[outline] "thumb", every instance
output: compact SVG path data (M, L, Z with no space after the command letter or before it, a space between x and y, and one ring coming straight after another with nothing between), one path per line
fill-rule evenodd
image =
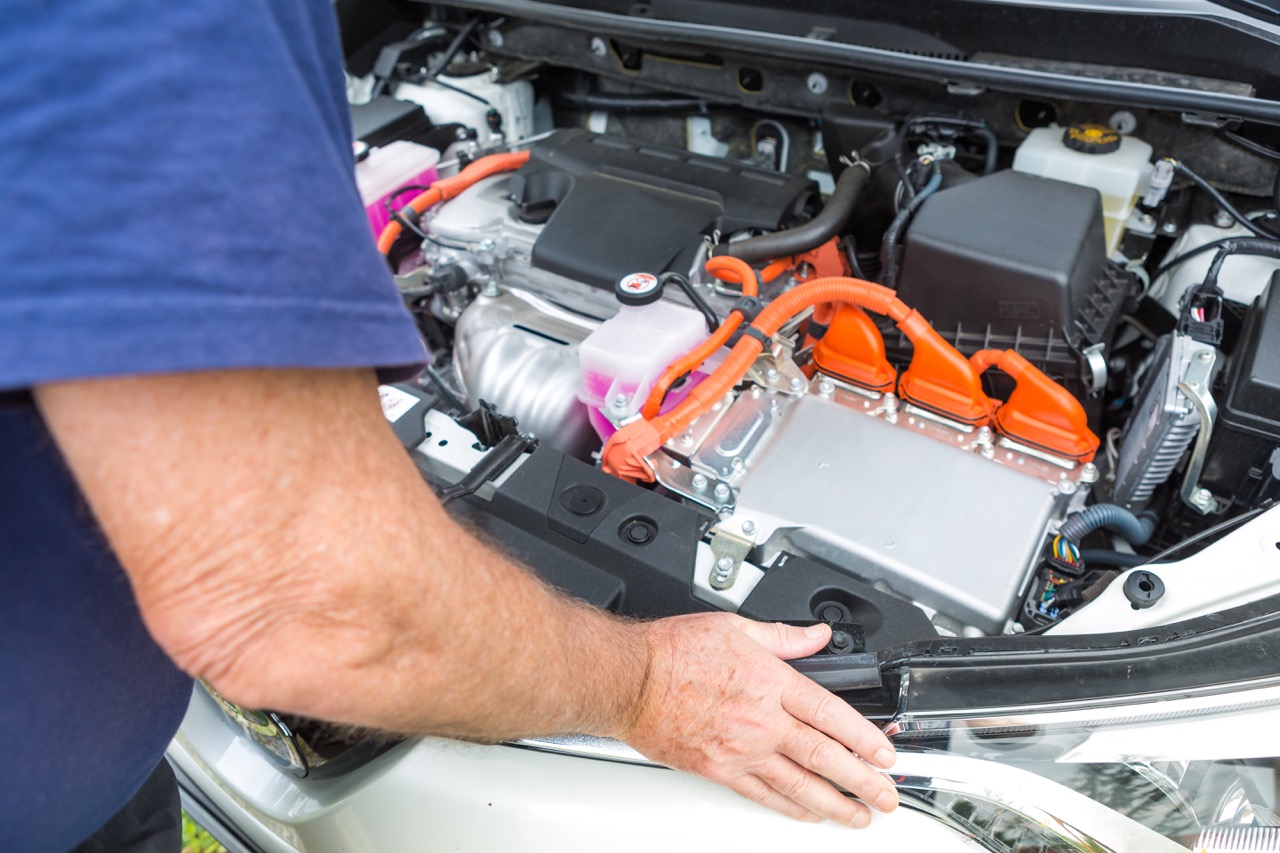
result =
M757 643L782 660L789 660L815 654L829 642L831 635L831 628L824 623L805 627L792 626L780 623L766 623L744 620L742 627L743 632Z

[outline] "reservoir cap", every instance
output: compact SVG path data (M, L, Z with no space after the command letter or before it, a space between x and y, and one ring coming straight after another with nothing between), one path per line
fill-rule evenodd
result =
M1068 149L1088 154L1105 154L1113 152L1119 149L1121 145L1121 137L1118 132L1108 127L1090 124L1069 127L1063 133L1063 143Z
M655 302L662 297L662 287L657 276L650 273L640 272L626 275L615 284L615 295L622 304L632 306L638 306L647 305Z

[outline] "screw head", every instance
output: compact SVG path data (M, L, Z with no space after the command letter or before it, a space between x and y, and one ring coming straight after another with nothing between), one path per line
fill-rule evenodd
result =
M1084 464L1081 468L1079 481L1082 483L1090 484L1096 482L1099 478L1100 474L1099 470L1095 464L1090 462Z
M718 558L716 565L717 570L728 571L732 569L733 565L733 559L726 555Z
M828 89L828 81L825 75L818 72L814 72L809 74L806 80L806 86L811 93L817 95L823 95Z
M752 535L757 531L757 526L755 522L751 520L746 520L742 522L741 527L744 534L748 535Z
M628 398L626 394L620 393L613 398L613 406L617 408L625 408L628 402Z
M493 252L496 248L496 244L494 240L489 238L485 238L478 243L477 247L480 252L487 253Z
M692 485L695 490L700 491L704 491L708 485L708 478L704 475L700 473L695 473L692 479Z
M714 497L721 502L726 501L730 498L731 491L728 485L722 482L716 485L713 491Z
M1175 234L1179 229L1175 221L1165 221L1160 227L1161 232L1167 235Z
M1209 362L1213 360L1213 355L1209 350L1204 350L1198 353L1197 358L1200 362Z
M1227 211L1220 209L1214 213L1213 219L1213 223L1216 227L1224 229L1229 228L1234 224L1235 220Z
M792 377L789 382L789 387L793 390L797 391L804 387L804 381L799 377Z
M1213 505L1213 496L1211 492L1204 488L1199 488L1194 492L1193 499L1197 506L1205 507Z
M1077 491L1077 487L1076 483L1070 480L1064 479L1058 482L1057 488L1059 493L1065 495L1069 495L1073 494Z
M500 288L497 282L493 280L489 280L484 283L481 290L481 295L490 298L494 298L500 295Z
M825 397L832 396L834 392L834 387L833 383L826 379L822 379L819 384L819 394Z
M602 37L591 37L590 44L590 52L597 57L605 57L608 53L608 48L606 43Z
M769 368L766 373L766 377L767 381L771 382L775 382L779 380L780 376L779 371L773 368Z

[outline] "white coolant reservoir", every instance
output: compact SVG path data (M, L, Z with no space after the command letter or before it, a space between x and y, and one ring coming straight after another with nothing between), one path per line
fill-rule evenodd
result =
M1016 149L1013 170L1095 188L1101 193L1108 255L1118 247L1138 195L1144 188L1151 169L1152 145L1131 136L1124 136L1107 127L1087 125L1067 128L1051 127L1034 129Z
M588 406L592 422L604 440L615 431L615 423L639 411L655 381L672 362L693 349L707 337L706 321L698 311L662 300L662 286L657 277L648 273L634 273L620 280L615 290L621 304L617 314L602 324L578 346L582 375L579 398ZM667 397L670 403L679 398L676 391ZM692 383L687 382L681 390L687 393Z

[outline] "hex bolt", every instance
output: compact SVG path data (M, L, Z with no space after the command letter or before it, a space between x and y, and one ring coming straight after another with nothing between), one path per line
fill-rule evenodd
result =
M481 291L482 296L490 298L497 298L500 294L500 288L498 284L495 280L490 279L483 284Z
M1058 482L1057 489L1060 494L1067 495L1073 495L1077 490L1077 486L1075 482L1067 479L1063 479Z
M766 373L766 380L771 383L777 382L780 377L779 371L773 368L769 368Z
M1213 359L1213 355L1211 351L1207 350L1203 350L1197 354L1197 358L1200 362L1205 363L1211 362Z
M834 392L834 385L830 380L822 379L819 384L819 392L822 397L831 397Z
M1224 229L1229 228L1234 224L1235 220L1226 210L1220 209L1213 214L1213 223L1216 227Z
M628 402L628 398L626 394L620 393L613 398L613 406L620 409L625 408Z
M710 581L713 588L718 589L725 589L732 585L733 575L735 566L732 558L726 555L718 558L715 564Z
M817 72L810 73L806 80L806 85L809 91L815 95L823 95L828 89L828 82L827 78L824 74Z
M590 39L590 52L595 56L603 58L608 55L608 48L604 39L597 36Z
M696 473L692 478L692 486L695 490L700 492L705 491L709 483L708 479L704 474Z
M754 535L757 529L756 523L752 520L747 519L742 522L741 527L743 533L748 536Z
M789 386L792 391L800 391L804 386L804 382L802 378L798 377L792 377L789 382Z
M1210 491L1204 488L1197 488L1193 495L1193 500L1196 506L1203 508L1212 507L1214 503L1213 495Z
M1178 224L1174 221L1170 220L1161 224L1160 229L1161 232L1167 235L1171 235L1176 234L1178 230Z
M1100 473L1096 465L1090 462L1085 464L1081 467L1079 479L1081 483L1090 484L1095 482L1099 479Z
M716 484L713 491L715 499L721 502L725 502L730 498L731 494L730 488L726 483L721 482Z

